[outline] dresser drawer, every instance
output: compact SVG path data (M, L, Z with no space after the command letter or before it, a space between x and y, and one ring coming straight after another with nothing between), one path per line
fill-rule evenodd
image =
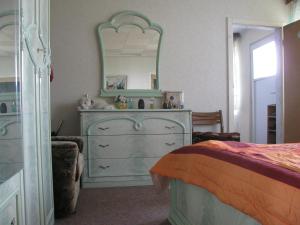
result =
M0 163L20 162L23 162L23 154L21 141L22 141L21 139L9 140L1 140L0 138Z
M160 157L175 149L179 148L185 144L183 143L189 143L188 137L184 134L165 134L161 135L133 135L111 136L87 136L88 144L88 159L111 158L121 158L144 157Z
M190 133L190 132L187 125L179 121L165 118L145 118L145 119L142 124L145 128L146 133L149 134L177 134Z
M123 114L119 112L104 113L97 112L99 113L81 113L81 135L122 135L133 134L131 135L140 134L160 134L187 133L191 133L190 118L190 112L170 112L172 111L164 112L144 112L124 112Z
M88 135L111 135L130 134L137 134L141 131L135 127L136 124L134 120L130 118L113 118L106 121L103 121L97 122L93 124L87 128L86 133Z
M21 137L20 130L20 123L21 122L17 121L17 117L7 117L2 116L1 118L0 116L0 140L3 139L14 139L19 138Z
M13 196L9 201L2 209L0 207L0 224L3 225L17 225L19 224L17 216L17 201L16 196Z
M149 169L160 159L158 158L130 158L126 159L104 159L88 160L89 176L92 177L98 177L111 176L109 177L118 176L124 176L149 175Z
M188 133L185 125L177 121L167 119L155 118L145 118L141 121L137 121L131 118L119 118L103 122L99 122L94 124L88 128L87 135L120 135L133 134L131 135L140 134L157 134Z

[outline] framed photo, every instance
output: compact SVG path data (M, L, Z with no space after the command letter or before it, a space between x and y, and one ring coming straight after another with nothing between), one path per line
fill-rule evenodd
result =
M164 93L163 108L172 109L183 109L184 107L184 95L182 91L165 91Z
M106 75L105 80L106 78L106 89L109 90L126 90L127 88L127 75Z

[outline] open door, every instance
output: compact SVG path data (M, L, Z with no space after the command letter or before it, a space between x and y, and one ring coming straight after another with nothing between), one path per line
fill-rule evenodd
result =
M283 42L284 50L284 117L283 121L284 125L284 142L300 142L300 20L295 22L287 25L283 29L283 34L284 38Z
M252 142L257 143L263 144L270 143L276 143L276 131L275 120L273 126L271 134L269 127L270 127L268 115L268 107L271 105L276 105L277 94L280 94L280 90L276 90L277 82L277 77L281 76L278 63L280 64L278 60L279 51L281 47L276 41L276 34L279 33L275 31L271 34L255 42L250 45L251 57L251 68L252 90L252 126L253 136ZM276 117L274 114L273 121ZM274 138L270 138L271 135ZM272 139L272 142L269 141Z

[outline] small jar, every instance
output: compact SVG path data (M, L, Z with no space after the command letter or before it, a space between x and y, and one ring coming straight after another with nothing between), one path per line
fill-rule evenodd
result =
M150 109L154 109L155 98L154 100L154 98L150 98L149 103L149 107Z
M133 99L131 98L129 98L128 101L127 105L128 103L128 109L133 109L134 107L133 103Z

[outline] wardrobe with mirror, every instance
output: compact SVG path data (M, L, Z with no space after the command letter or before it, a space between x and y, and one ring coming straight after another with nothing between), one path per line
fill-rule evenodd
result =
M54 219L52 173L50 139L49 85L50 63L49 27L49 0L1 0L0 5L0 224L23 225L54 225Z

